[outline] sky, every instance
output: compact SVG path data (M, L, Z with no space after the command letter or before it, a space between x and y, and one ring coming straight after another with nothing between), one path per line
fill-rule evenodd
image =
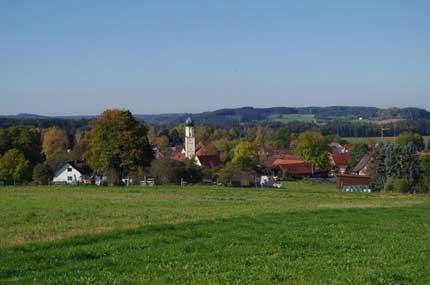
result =
M336 105L396 107L412 106L430 109L430 0L402 0L282 0L278 1L228 0L179 0L129 1L26 0L14 1L0 0L0 114L32 113L47 115L95 115L109 108L123 108L139 114L197 112L244 106L266 107L273 106L329 106Z

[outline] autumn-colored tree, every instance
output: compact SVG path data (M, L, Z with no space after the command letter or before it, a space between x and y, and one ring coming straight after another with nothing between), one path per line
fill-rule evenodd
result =
M321 135L321 133L313 131L308 131L299 135L297 145L295 146L294 153L299 157L311 164L312 170L312 175L315 170L326 170L329 165L329 161L328 157L329 149L328 143L325 137Z
M107 175L112 184L119 184L121 177L131 171L135 171L139 167L149 166L153 155L151 146L148 141L147 134L147 129L137 121L136 121L131 112L117 109L113 109L102 112L101 116L91 122L91 128L88 139L89 140L88 149L85 156L94 172L100 175Z
M204 148L204 155L219 155L219 152L217 148L213 143L211 143L207 144Z
M155 144L159 150L163 153L166 153L168 151L169 143L169 138L167 136L163 135L164 136L157 137L155 141Z
M68 151L70 144L67 134L64 130L55 127L53 128L46 129L43 135L43 141L42 148L43 152L48 160L65 160L69 158Z
M10 149L1 157L0 162L0 180L4 180L8 182L13 182L14 184L19 181L29 180L31 176L31 170L29 161L25 159L24 155L21 151L14 149Z
M238 143L234 149L233 154L232 163L237 166L241 169L245 170L248 169L252 169L256 167L257 163L257 156L254 144L251 143L246 141L241 141L243 142Z
M74 144L72 152L71 157L73 160L80 160L84 158L84 154L87 152L88 148L88 133L81 132L77 132L75 135L75 144Z

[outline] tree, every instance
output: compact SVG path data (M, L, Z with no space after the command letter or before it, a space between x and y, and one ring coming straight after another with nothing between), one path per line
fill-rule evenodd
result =
M420 156L420 176L422 180L426 180L428 183L430 180L430 155Z
M412 143L415 145L418 151L421 151L425 149L425 145L423 137L419 134L410 132L403 132L397 137L396 142L401 145L404 146L411 142Z
M155 177L157 184L179 184L181 181L181 179L189 183L193 183L197 182L201 180L203 176L203 171L199 166L195 165L194 161L187 159L183 161L178 161L167 158L162 158L158 160L153 160L151 164L151 174Z
M84 156L88 149L88 135L87 133L77 132L75 135L75 144L74 144L72 152L71 157L73 160L80 160L84 158Z
M385 169L385 176L388 177L401 177L402 171L401 173L402 168L401 163L401 156L403 148L399 144L395 143L389 143L385 145L383 149L385 157L384 161Z
M312 175L315 170L326 170L329 166L329 160L328 156L329 152L329 148L328 143L325 137L321 135L321 133L313 131L308 131L301 134L298 139L298 142L294 150L296 155L311 164L312 171Z
M369 161L368 171L371 175L371 184L373 189L377 191L383 190L384 188L384 184L386 179L385 164L385 144L374 149L373 153L372 154L370 162Z
M204 148L203 153L204 151L204 155L219 155L219 152L217 148L213 143L211 143L207 144Z
M358 164L365 154L368 153L368 145L363 143L356 143L358 144L353 144L351 149L349 152L349 160L348 162L349 166L353 168L354 167Z
M403 147L400 158L401 170L401 175L405 178L409 185L411 187L417 183L419 178L419 159L417 153L417 149L414 143L410 142L405 146Z
M290 146L291 136L289 130L287 126L284 126L278 130L274 144L275 147L282 148L287 148Z
M10 149L1 157L0 162L0 179L9 182L13 182L14 184L18 181L22 181L29 180L30 176L31 176L30 171L30 161L26 160L23 153L18 150L14 149Z
M237 166L242 170L246 170L253 169L256 167L257 163L257 156L254 145L252 143L245 141L241 141L243 142L238 143L234 149L233 154L232 163Z
M33 182L39 185L47 185L51 180L53 176L53 172L51 168L46 164L42 163L39 163L34 167L32 176Z
M179 133L177 129L173 129L169 131L169 145L171 146L175 146L179 145L183 143L183 139L181 135Z
M63 129L55 128L50 128L45 131L43 135L43 142L42 146L43 152L48 160L68 160L68 150L70 146L69 138L67 134Z
M117 109L111 109L103 112L100 117L92 121L88 139L88 150L85 155L90 166L96 174L108 176L111 183L116 184L120 184L120 180L124 175L131 171L135 171L140 166L142 167L149 166L153 156L152 148L148 141L146 128L135 120L131 112Z
M151 164L150 172L155 178L157 184L177 184L180 182L180 178L178 174L179 170L177 169L181 168L181 163L178 161L169 159L169 158L164 157L157 160L153 160Z

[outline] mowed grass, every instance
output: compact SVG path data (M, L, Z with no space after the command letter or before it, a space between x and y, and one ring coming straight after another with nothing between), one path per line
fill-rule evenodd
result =
M82 187L0 188L1 217L0 224L0 284L173 284L177 283L214 284L286 283L293 284L428 284L430 280L430 196L380 193L338 193L332 185L316 185L304 183L288 183L285 189L277 190L245 189L231 189L215 187L106 188Z

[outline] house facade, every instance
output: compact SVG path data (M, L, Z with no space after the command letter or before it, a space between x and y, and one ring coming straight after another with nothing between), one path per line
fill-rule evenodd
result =
M54 176L52 182L52 183L57 184L91 184L91 173L90 169L87 164L83 161L52 161L48 163L54 172Z

